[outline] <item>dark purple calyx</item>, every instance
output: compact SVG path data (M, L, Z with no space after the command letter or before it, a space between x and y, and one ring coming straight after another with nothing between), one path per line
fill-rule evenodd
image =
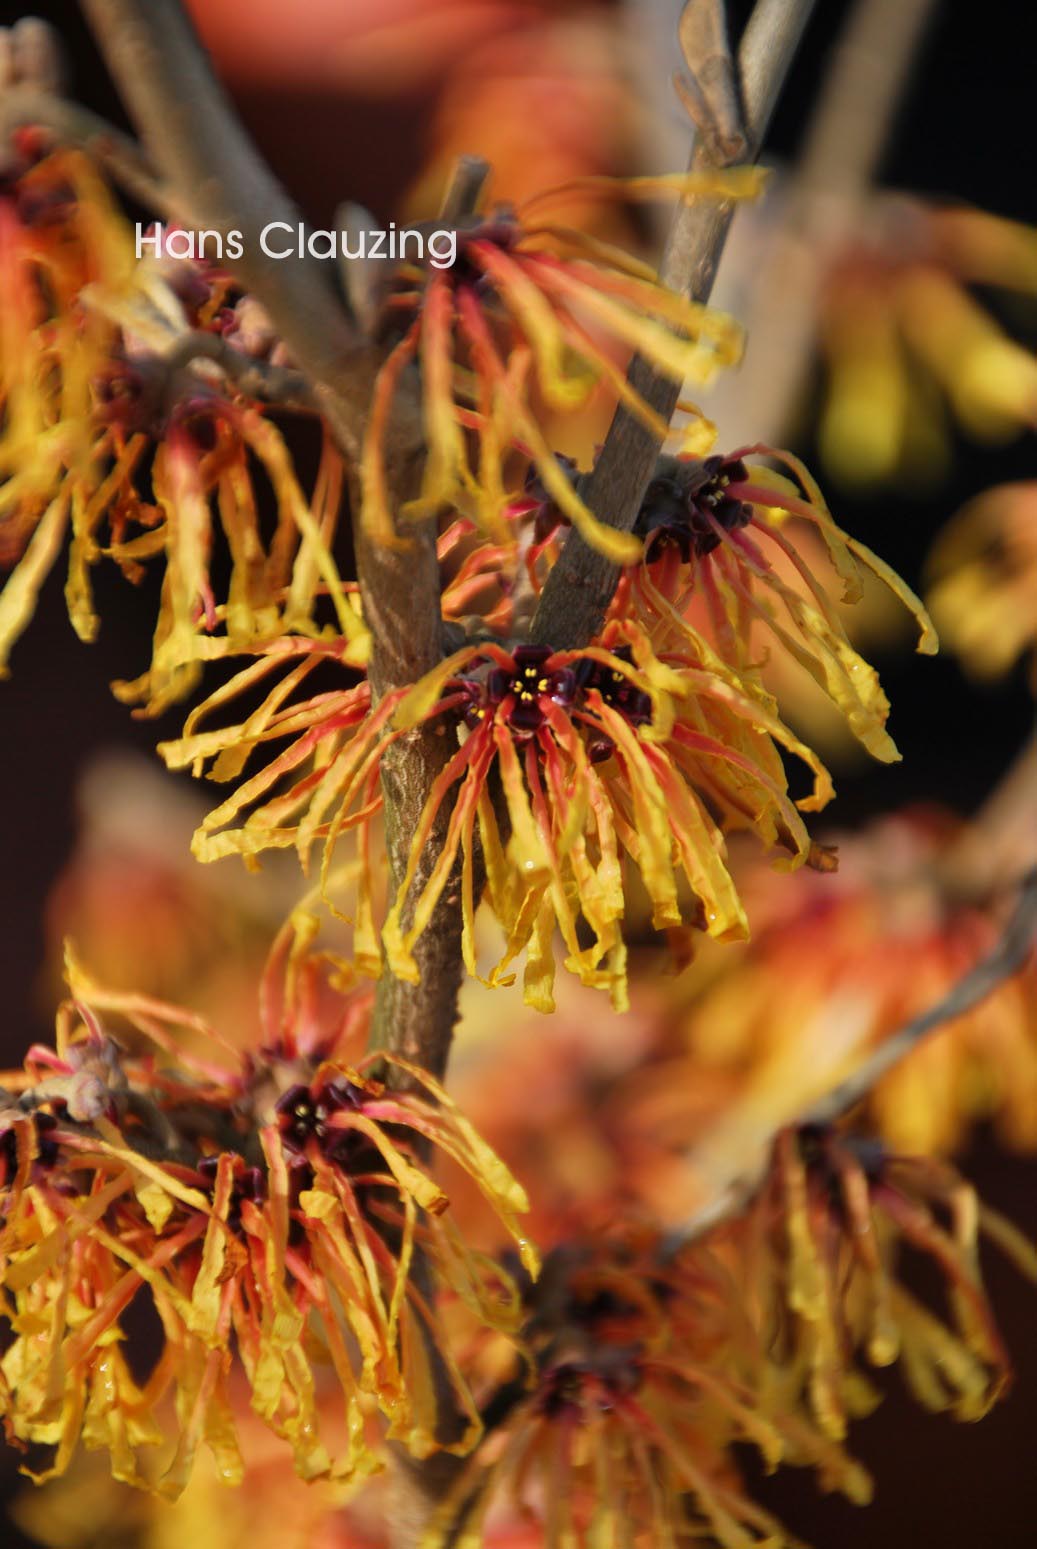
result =
M58 1119L50 1112L38 1111L31 1115L36 1134L36 1155L33 1166L51 1167L58 1159L58 1147L50 1133L57 1128ZM6 1114L0 1116L0 1186L5 1186L11 1182L17 1170L18 1162L17 1140L13 1116Z
M748 471L743 461L714 455L702 460L670 460L673 468L651 480L635 525L635 532L646 540L645 560L649 563L659 558L666 546L676 546L684 562L707 555L719 545L722 532L733 532L745 527L752 519L752 504L739 498L738 489L748 481Z
M512 509L532 520L534 545L545 543L559 526L570 526L570 520L548 491L537 468L533 464L527 475L522 496L517 499ZM555 454L555 461L570 483L574 484L578 469L576 461L562 454Z
M303 1156L310 1140L315 1140L326 1159L342 1163L363 1143L363 1138L354 1131L341 1129L330 1122L336 1114L346 1111L360 1111L365 1097L361 1089L345 1078L334 1078L328 1081L310 1086L296 1084L289 1088L275 1104L276 1121L286 1150Z
M521 229L512 208L502 204L491 215L471 226L457 229L457 252L454 264L446 272L453 287L467 286L479 292L491 290L493 284L472 252L472 244L477 242L491 245L506 253L514 248L521 234Z
M611 1409L616 1400L635 1391L642 1379L637 1347L616 1347L602 1346L590 1358L561 1361L547 1368L541 1378L539 1401L543 1413L551 1419L576 1419L590 1408L604 1413Z
M605 704L621 715L634 728L651 723L652 709L650 696L639 688L621 671L597 660L586 658L578 664L577 675L582 692L596 690ZM613 747L611 739L603 733L588 740L588 752L592 762L602 762L612 755ZM619 646L610 653L628 664L633 664L632 652L628 646Z
M814 1185L822 1192L833 1215L845 1222L847 1216L844 1177L839 1158L860 1168L870 1188L880 1186L890 1155L881 1141L869 1136L838 1132L828 1124L805 1124L796 1133L796 1143L800 1157Z
M245 1201L260 1205L267 1197L266 1178L262 1168L247 1163L243 1157L233 1155L233 1179L227 1214L228 1225L236 1230L240 1227L242 1206ZM210 1156L199 1162L197 1170L211 1190L215 1184L220 1156Z

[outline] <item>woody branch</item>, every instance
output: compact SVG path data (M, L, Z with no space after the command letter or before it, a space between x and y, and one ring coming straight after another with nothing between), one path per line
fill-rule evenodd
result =
M352 494L359 582L373 645L369 676L376 696L417 680L442 658L442 628L434 534L429 527L410 529L398 548L376 547L359 524L360 490L355 472L382 354L361 336L324 272L315 262L277 263L262 255L258 233L272 219L298 224L300 216L246 135L177 0L83 0L83 7L115 81L154 165L177 200L190 208L195 224L223 232L240 230L244 254L236 266L236 276L265 310L309 387L309 394L353 470ZM421 983L405 986L385 969L375 1023L374 1040L441 1074L453 1025L460 974L459 909L447 901L418 947ZM383 770L390 878L400 883L409 841L428 792L449 753L444 739L422 728L403 738ZM398 392L385 455L394 513L418 491L423 463L423 431L416 382ZM434 834L429 854L434 857L440 836Z

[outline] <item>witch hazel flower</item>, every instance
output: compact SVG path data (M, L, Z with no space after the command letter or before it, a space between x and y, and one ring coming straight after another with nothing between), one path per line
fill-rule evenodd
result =
M622 563L637 557L638 540L597 520L561 470L539 424L536 397L563 415L582 408L602 383L663 439L668 427L628 383L614 356L616 349L639 352L675 381L706 381L740 355L741 333L730 318L669 291L651 268L597 239L552 221L541 206L572 188L568 185L539 195L516 213L504 207L458 231L456 263L448 270L403 265L384 303L383 333L393 346L378 377L362 462L363 519L369 531L386 543L395 543L385 475L385 437L390 413L404 374L414 361L419 365L428 455L421 492L404 515L422 519L460 508L497 544L512 541L506 514L512 497L504 482L503 459L515 448L525 455L564 514L593 545ZM580 180L586 190L631 197L753 198L762 184L757 168L740 168L665 178Z
M574 1238L547 1256L541 1281L527 1293L522 1370L490 1394L484 1407L494 1423L433 1516L426 1540L430 1549L478 1543L497 1513L509 1507L538 1525L545 1540L591 1549L611 1523L623 1522L634 1542L667 1543L705 1536L728 1549L796 1543L775 1518L752 1499L731 1457L734 1443L757 1448L769 1470L784 1462L814 1465L826 1484L859 1501L868 1498L866 1473L792 1407L784 1412L750 1376L761 1355L722 1266L704 1256L694 1263L668 1261L659 1235L648 1225L593 1240Z
M807 1125L778 1135L770 1170L744 1224L744 1272L763 1289L764 1336L784 1370L799 1372L811 1411L824 1432L841 1441L851 1416L868 1412L878 1399L858 1366L860 1356L879 1368L899 1361L908 1388L927 1409L952 1412L958 1419L978 1419L1003 1394L1011 1380L1011 1367L984 1290L980 1269L979 1238L986 1235L1030 1280L1037 1279L1037 1255L1022 1233L984 1204L948 1163L932 1157L906 1157L887 1151L881 1143L826 1125ZM948 1314L942 1318L921 1301L900 1271L905 1249L926 1255L946 1283Z
M812 570L790 524L805 523L820 537L846 602L860 601L863 571L870 571L911 611L919 626L918 652L932 655L937 649L936 633L920 600L882 559L835 523L817 485L798 458L769 446L757 444L702 459L666 459L647 491L636 527L646 541L643 562L628 572L615 607L635 608L655 637L683 639L708 660L720 660L749 692L764 688L761 672L771 644L807 671L843 715L851 731L873 756L887 762L900 757L886 727L890 706L875 671L851 644L834 602ZM780 472L750 456L779 463Z
M346 598L329 548L338 521L344 477L343 463L327 437L311 495L305 496L278 426L209 361L196 370L171 365L177 350L192 333L223 337L240 325L229 276L164 257L137 261L129 228L86 156L66 149L34 161L0 186L0 409L0 566L11 571L0 595L0 671L32 616L41 586L68 541L67 605L72 626L85 642L96 638L99 622L93 591L93 571L105 559L136 583L153 560L165 565L149 671L115 685L117 696L155 715L196 688L205 661L287 632L319 633L325 611L341 633L358 642L365 636L354 606ZM231 558L226 594L216 597L211 577L212 555L219 542ZM272 485L278 513L272 534L261 532L259 484Z
M828 798L827 776L810 751L759 701L689 658L655 656L645 634L631 621L612 620L597 643L580 651L552 651L548 646L473 644L447 660L401 701L394 720L401 728L444 713L456 718L459 744L431 792L413 841L408 872L386 920L384 937L389 964L400 978L414 978L412 951L459 858L465 962L475 974L474 926L476 833L486 869L487 897L506 934L507 947L488 982L507 984L506 969L525 950L524 988L529 1004L551 1010L556 928L567 948L566 966L589 985L608 989L616 1006L626 1006L626 950L623 935L627 869L638 874L651 901L653 926L681 939L693 928L730 940L746 934L746 920L724 860L723 826L747 826L797 864L809 858L812 849L800 814L787 794L777 743L802 757L815 772L814 792L800 802L809 809ZM405 905L424 842L452 786L458 785L442 853L417 898ZM581 921L591 928L593 944L580 940ZM498 777L502 794L499 807L490 782Z
M538 1258L517 1224L526 1204L522 1190L434 1080L405 1062L361 1054L371 997L314 997L315 966L289 958L274 965L285 977L285 993L267 993L263 1048L244 1055L224 1045L198 1017L150 998L104 991L70 958L74 999L61 1010L56 1047L31 1049L23 1071L6 1073L0 1127L0 1286L10 1337L0 1364L0 1409L13 1442L52 1448L48 1474L64 1472L78 1443L108 1451L116 1478L146 1484L145 1455L173 1434L160 1489L178 1495L203 1443L230 1482L243 1474L227 1386L243 1374L255 1413L287 1446L302 1478L360 1476L378 1466L377 1414L390 1435L420 1456L433 1448L444 1391L465 1422L454 1445L462 1451L478 1438L479 1418L430 1303L411 1275L418 1256L430 1266L432 1280L498 1329L516 1326L518 1299L504 1270L468 1250L449 1216L449 1200L427 1171L426 1152L440 1150L471 1175L515 1242L526 1274L536 1275ZM144 1383L130 1374L124 1316L136 1299L150 1299L162 1328L161 1353ZM331 1450L319 1432L323 1372L333 1374L344 1416L345 1441ZM101 1016L131 1036L142 1052L130 1053L106 1032ZM405 1072L411 1090L395 1092L378 1073ZM204 1042L202 1054L186 1053L182 1041L187 1030Z
M474 917L483 887L476 877L477 836L485 872L485 897L505 932L506 947L488 982L510 984L513 960L525 951L524 987L528 1002L545 1011L553 1006L554 932L561 932L569 971L626 1005L626 949L622 930L631 879L638 874L652 904L652 922L681 957L701 929L725 941L746 935L746 919L724 857L724 832L748 828L789 865L816 859L801 813L822 807L832 792L827 772L759 694L742 690L737 675L683 647L658 655L635 620L613 618L595 644L577 652L480 640L453 654L410 690L395 690L372 707L370 690L342 658L346 642L282 641L269 648L189 717L184 737L161 748L168 764L236 779L249 756L288 737L289 742L205 818L195 837L195 853L205 860L236 852L249 861L268 849L294 846L304 862L319 848L322 884L328 884L338 843L353 834L358 896L352 919L358 968L380 972L371 855L381 811L380 768L387 749L412 726L432 722L457 744L433 786L413 837L407 871L385 917L380 934L391 971L408 981L418 972L412 951L459 863L465 966L477 974ZM280 669L281 677L246 722L200 731L201 720ZM442 851L416 897L408 899L426 839L447 799L453 802ZM319 665L347 667L351 680L301 700L293 697ZM779 747L803 760L814 776L811 792L792 802ZM501 806L492 794L500 778Z

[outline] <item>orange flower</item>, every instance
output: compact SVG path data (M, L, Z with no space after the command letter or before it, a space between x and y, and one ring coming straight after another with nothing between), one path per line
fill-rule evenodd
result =
M812 853L801 816L789 798L777 743L799 754L815 772L815 790L799 804L813 810L829 795L825 770L758 696L740 692L737 681L688 655L658 659L636 624L613 619L597 644L577 653L482 642L455 653L409 691L387 695L373 711L364 682L293 704L287 698L319 661L341 657L341 648L317 642L285 641L272 646L190 718L184 738L161 749L172 767L215 758L214 775L235 774L253 747L291 734L290 746L207 817L195 838L202 859L294 844L304 859L312 844L323 840L322 878L327 879L337 838L352 827L360 833L361 875L355 924L358 966L379 971L370 910L370 826L381 800L377 783L380 760L389 743L417 723L441 716L460 743L431 791L413 840L408 870L385 921L383 937L392 971L406 980L416 976L413 946L425 928L458 856L462 861L463 953L474 974L475 834L478 828L487 872L487 896L508 940L490 982L510 983L505 970L526 949L525 991L531 1005L550 1010L554 969L552 938L557 923L568 951L566 966L590 985L608 988L618 1006L626 1001L626 952L621 929L625 908L624 869L638 872L652 902L654 926L678 933L690 925L723 939L745 935L745 918L723 859L722 827L746 827L799 864ZM197 732L198 718L293 657L300 659L248 721L224 730ZM403 925L402 909L431 825L454 784L458 789L442 853ZM504 840L487 782L499 768L510 832ZM595 935L589 948L578 939L581 915ZM237 828L230 827L250 803L263 799Z
M951 886L956 848L969 834L959 822L939 813L918 811L890 817L859 836L840 838L838 874L824 877L806 871L773 882L762 867L744 867L736 873L748 903L754 938L745 952L714 963L712 981L697 986L691 981L681 1020L687 1054L654 1076L661 1103L678 1119L688 1085L702 1068L730 1072L765 1101L769 1089L784 1097L785 1121L823 1093L810 1089L820 1066L833 1084L904 1024L936 1003L997 944L1000 927L996 913L982 897L971 901ZM986 1000L924 1041L880 1079L868 1100L871 1119L890 1144L907 1153L949 1152L961 1145L974 1121L993 1117L1006 1143L1029 1151L1037 1142L1037 1002L1032 964L999 986Z
M49 1473L63 1472L78 1441L110 1451L115 1477L142 1484L138 1451L163 1439L153 1414L165 1394L174 1398L178 1444L159 1485L171 1496L182 1490L203 1440L226 1478L242 1477L227 1389L232 1370L244 1373L256 1414L290 1445L296 1471L305 1478L362 1474L377 1463L364 1429L372 1400L389 1420L389 1432L420 1456L436 1445L437 1399L443 1380L468 1425L455 1447L471 1446L480 1422L431 1309L409 1273L419 1250L439 1283L495 1327L514 1326L517 1309L509 1279L496 1265L467 1249L420 1157L429 1144L474 1176L516 1242L526 1271L536 1274L536 1254L517 1228L524 1193L434 1080L401 1061L415 1092L393 1093L372 1073L377 1056L349 1057L366 1026L369 996L321 1003L319 964L290 956L266 986L262 1056L226 1052L227 1064L176 1052L178 1030L205 1031L199 1019L149 998L102 992L71 962L70 977L79 1000L62 1009L55 1051L36 1048L4 1084L22 1094L4 1119L0 1172L4 1223L0 1238L0 1278L13 1338L2 1359L4 1417L14 1439L56 1448ZM146 1286L162 1324L163 1352L143 1388L133 1380L120 1352L122 1314ZM319 1434L314 1359L333 1369L345 1403L349 1437L333 1459ZM98 1010L125 1018L159 1053L126 1058L100 1028ZM439 1350L440 1374L433 1376L430 1349Z
M210 1549L389 1549L387 1477L383 1472L358 1488L298 1479L283 1449L248 1409L247 1397L237 1385L230 1390L235 1420L242 1437L245 1472L240 1489L228 1490L215 1468L200 1457L184 1493L174 1501L129 1488L110 1478L101 1460L80 1454L67 1474L42 1490L26 1489L15 1500L10 1513L19 1528L44 1549L170 1549L170 1545L198 1541ZM486 1549L541 1549L542 1541L535 1525L508 1517L492 1525L486 1537ZM333 1404L325 1400L321 1414L333 1423Z
M779 1523L747 1496L727 1450L737 1441L753 1444L771 1468L780 1461L813 1463L821 1468L827 1483L862 1501L869 1487L865 1473L796 1414L772 1412L746 1378L761 1354L738 1307L738 1294L722 1268L705 1256L667 1262L653 1233L644 1229L610 1241L569 1243L547 1258L542 1279L530 1296L526 1337L530 1369L500 1383L485 1403L490 1430L433 1519L428 1549L458 1543L477 1545L488 1511L506 1502L539 1524L546 1541L592 1546L622 1529L630 1542L646 1546L706 1535L730 1549L757 1543L792 1545Z
M911 1392L927 1409L952 1410L958 1419L975 1419L986 1413L1010 1382L1010 1366L984 1292L979 1268L978 1235L984 1231L1030 1279L1037 1279L1037 1255L1021 1233L981 1203L966 1183L944 1162L886 1154L879 1143L817 1127L783 1131L776 1142L773 1167L744 1224L742 1271L763 1305L761 1333L780 1371L799 1376L819 1426L838 1441L844 1436L848 1417L869 1411L878 1399L855 1365L858 1351L879 1367L899 1359ZM898 1266L904 1247L927 1255L947 1282L950 1313L947 1323L931 1313L899 1279Z
M655 635L689 639L708 662L712 652L748 686L763 690L760 636L769 637L814 679L845 718L850 729L872 755L887 762L900 757L885 728L889 705L876 673L851 645L836 609L784 530L790 518L810 523L822 539L847 602L861 599L861 566L875 574L914 614L920 629L919 652L932 655L938 647L935 634L919 599L879 557L836 525L815 482L801 462L788 453L757 444L703 460L671 460L648 488L637 526L647 543L643 565L630 572L626 583ZM763 465L746 463L751 454L764 455L783 464L798 482ZM774 566L779 556L791 564L802 585L793 588ZM629 606L620 595L616 607Z

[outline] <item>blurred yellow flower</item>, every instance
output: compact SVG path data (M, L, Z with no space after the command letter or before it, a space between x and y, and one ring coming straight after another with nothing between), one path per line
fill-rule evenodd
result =
M920 810L892 816L855 837L839 837L839 871L829 877L805 870L790 878L771 879L762 866L744 865L736 871L754 930L750 946L712 963L713 978L703 986L690 975L682 1024L686 1054L651 1077L659 1096L652 1109L657 1125L667 1108L678 1131L683 1093L700 1067L731 1071L765 1103L767 1090L782 1101L786 1121L821 1094L810 1087L817 1069L827 1070L831 1085L914 1016L937 1003L968 970L995 948L1000 928L997 911L983 898L971 900L953 887L952 860L968 829L945 814ZM924 1041L881 1078L867 1100L872 1120L891 1146L909 1154L947 1153L960 1145L974 1122L991 1117L1006 1143L1027 1150L1037 1147L1037 984L1032 963L975 1007Z
M826 275L821 302L821 340L826 376L819 432L821 458L833 476L848 484L880 484L906 475L931 480L946 460L945 405L967 435L996 444L1037 423L1037 360L1032 349L1015 342L969 290L979 285L1029 297L1037 295L1037 231L977 210L943 209L899 196L867 205L868 226Z
M934 615L952 650L960 656L966 669L980 678L998 678L1037 643L1037 483L1018 483L999 486L968 502L940 535L931 551L929 598Z

